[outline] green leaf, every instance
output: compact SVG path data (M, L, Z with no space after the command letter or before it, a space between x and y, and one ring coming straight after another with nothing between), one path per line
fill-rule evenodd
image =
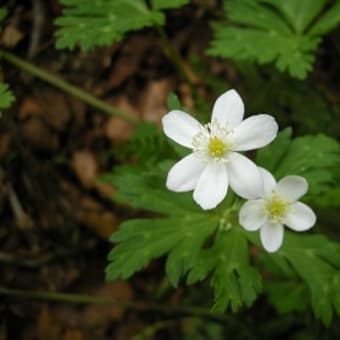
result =
M163 25L165 21L165 17L161 9L173 8L178 7L188 2L183 0L172 1L160 0L153 1L155 7L152 11L148 6L145 0L61 0L61 3L67 7L62 11L62 16L55 20L55 24L60 27L56 32L57 40L56 47L73 49L79 44L83 50L90 50L96 47L101 46L109 45L122 39L127 32L144 28L156 25Z
M308 300L308 295L306 290L306 286L300 282L292 281L269 281L264 284L264 290L268 297L270 304L272 304L280 314L286 314L295 311L302 311L306 309Z
M214 24L214 38L208 51L211 55L238 60L247 60L261 64L273 62L281 72L288 71L290 75L303 80L312 68L315 58L314 53L321 40L321 36L336 25L339 21L338 16L338 3L331 8L325 15L326 19L322 18L313 25L314 21L322 12L326 2L325 0L303 0L299 1L293 0L282 1L270 0L224 0L225 10L229 19Z
M183 110L183 108L179 100L177 95L174 93L172 92L168 95L167 100L167 107L169 111L174 110Z
M0 82L0 111L4 109L5 109L9 108L12 103L13 103L15 99L7 84L3 83Z
M62 4L68 7L63 10L63 16L56 19L55 24L61 27L56 33L57 39L56 48L65 48L74 49L78 42L83 50L89 50L98 46L110 45L112 42L121 40L124 36L126 32L139 29L156 24L163 24L164 20L164 15L160 12L154 12L148 9L144 0L99 0L95 1L87 0L61 0Z
M217 220L210 215L204 213L193 203L191 195L175 193L165 190L165 179L151 173L142 175L139 173L122 169L120 173L114 176L113 180L118 187L121 195L134 207L149 210L167 215L168 217L153 219L141 219L124 222L120 227L119 231L114 234L111 240L115 242L121 242L112 251L109 256L111 262L107 268L107 280L113 280L119 277L126 278L147 265L153 259L169 253L166 265L166 271L171 283L176 286L180 278L192 267L204 241L213 233L217 226Z
M113 155L122 162L127 161L132 157L137 160L141 166L147 166L158 163L170 155L175 155L172 146L158 126L154 123L142 121L137 126L133 134L127 143L118 147L114 146L112 150Z
M189 0L152 0L153 6L154 9L161 10L173 8L177 8L187 4L191 1Z
M298 33L302 33L306 30L313 20L318 15L325 5L327 1L325 0L298 0L300 1L292 0L279 1L273 0L265 0L266 3L270 4L275 7L281 12L283 13L289 23L291 23L294 29Z
M312 35L321 35L329 32L337 26L340 22L340 2L338 1L337 0L333 7L320 18L315 25L311 28L310 33Z
M339 244L329 241L325 236L317 235L301 235L290 233L285 233L285 241L284 245L280 251L278 256L282 256L288 260L297 273L306 283L311 293L311 300L315 315L323 321L325 325L329 325L333 315L333 309L335 309L340 317L340 248Z
M171 283L176 287L179 280L193 265L203 242L216 228L216 224L205 218L203 214L186 213L181 219L177 218L150 219L140 220L133 220L125 222L120 226L120 230L113 235L111 241L116 242L121 242L113 249L109 255L111 262L107 268L107 279L111 281L120 277L127 278L137 271L145 267L153 259L169 253L166 265L166 272Z
M212 309L217 312L223 312L230 306L233 311L237 311L243 304L249 306L253 303L261 289L261 279L259 274L254 268L250 266L247 241L241 229L232 227L230 230L222 229L216 237L216 242L210 249L206 249L201 252L197 262L196 266L192 268L188 276L187 284L192 284L205 278L212 271L212 278L211 283L215 291L215 303Z
M156 167L151 171L143 170L139 168L125 167L123 166L118 169L113 174L109 174L103 177L106 182L111 183L117 187L121 199L126 201L130 205L135 208L166 214L170 212L176 215L180 215L186 212L200 212L201 210L193 201L190 193L181 194L170 191L165 188L165 177L164 171Z
M333 316L335 310L340 317L340 244L330 241L326 236L316 234L312 235L295 233L286 230L285 232L283 245L277 253L271 254L271 258L282 268L283 262L285 267L291 267L294 271L296 276L303 280L309 291L311 296L311 304L313 308L315 316L322 321L325 325L329 325ZM258 234L249 232L246 234L250 241L261 247ZM289 272L290 279L294 279ZM301 297L294 296L302 299L303 293ZM288 308L287 304L284 308ZM280 304L284 303L281 300Z
M321 134L313 136L307 136L291 139L291 131L287 129L280 133L274 142L270 145L258 151L257 158L257 164L267 169L274 174L277 180L287 175L300 175L306 178L309 184L309 196L316 196L326 191L332 186L334 179L332 168L339 166L340 160L340 145L336 140Z
M153 211L157 213L157 217L131 220L123 223L118 231L113 234L111 241L117 243L109 255L109 264L106 271L106 278L110 281L120 278L127 278L148 265L151 260L166 255L166 273L172 285L177 286L180 279L188 274L187 280L189 284L203 280L211 274L211 284L215 291L215 299L214 310L222 312L229 306L235 311L245 304L250 305L255 299L261 288L261 283L259 274L249 263L247 240L241 228L231 228L231 224L223 225L221 216L203 211L192 201L191 193L185 194L171 192L165 189L165 176L169 167L168 165L162 170L155 168L151 171L141 173L130 168L123 168L116 174L107 176L107 180L115 183L122 198L135 208ZM227 214L235 214L231 207ZM159 218L159 214L165 215Z

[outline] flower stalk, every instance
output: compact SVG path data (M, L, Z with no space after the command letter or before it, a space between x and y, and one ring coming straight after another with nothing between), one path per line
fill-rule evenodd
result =
M138 120L130 116L130 115L123 111L114 107L107 103L84 90L72 85L59 77L54 75L49 72L26 61L22 59L7 51L0 49L0 57L4 58L8 62L13 65L20 68L25 71L42 80L58 88L64 92L74 96L80 99L92 107L110 115L115 116L132 124L137 124Z

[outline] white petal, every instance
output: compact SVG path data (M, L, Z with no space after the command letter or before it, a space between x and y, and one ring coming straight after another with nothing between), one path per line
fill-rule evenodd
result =
M226 92L219 97L215 101L212 113L212 120L217 119L221 125L229 124L229 127L233 128L240 124L243 118L244 114L244 105L242 99L236 91L232 89Z
M231 187L236 194L243 198L248 199L255 199L261 197L262 191L262 179L258 168L251 160L244 156L236 152L232 152L229 157L229 161L227 164L228 174Z
M290 207L292 207L292 211L287 215L287 219L285 223L290 229L297 231L304 231L310 229L315 224L316 220L316 216L312 209L305 204L300 202L296 202Z
M260 230L260 238L264 248L269 252L275 252L281 247L283 240L284 228L282 224L278 223L271 223L267 222L269 223L264 224Z
M258 200L250 200L245 203L241 208L239 214L239 221L240 225L244 227L246 230L250 231L254 231L259 229L266 221L266 217L264 207L264 200L260 199Z
M228 185L228 176L225 164L216 162L211 162L207 164L200 177L195 188L193 197L196 202L205 210L214 208L223 200L227 193Z
M262 178L262 182L263 186L262 185L263 192L262 196L266 198L266 197L271 196L272 191L275 189L276 189L277 184L275 179L271 173L267 170L261 167L258 167L259 170Z
M163 129L165 134L170 138L179 144L183 145L183 146L191 148L192 146L192 140L195 134L196 134L200 131L201 127L200 123L194 118L188 114L182 111L174 110L163 116L162 121Z
M294 202L296 201L307 192L308 188L308 184L305 178L304 178L300 176L286 176L279 181L277 185L277 189L280 194L284 197Z
M258 114L260 115L255 115L246 119L239 125L234 129L234 137L236 141L237 145L235 151L245 151L259 148L264 146L268 144L276 137L278 129L278 125L273 117L265 114Z
M203 170L206 165L196 154L192 153L182 159L173 166L170 170L167 177L166 185L168 189L174 191L179 192L183 192L193 190Z

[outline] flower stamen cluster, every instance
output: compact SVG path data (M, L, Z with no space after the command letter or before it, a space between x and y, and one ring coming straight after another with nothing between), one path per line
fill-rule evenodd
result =
M228 128L228 125L222 126L215 118L211 123L205 124L199 132L195 134L192 140L193 151L200 156L203 161L207 162L213 160L217 162L227 162L228 158L228 153L233 150L236 146L236 144L233 140L232 135L232 130Z
M270 221L275 223L279 222L280 223L284 223L286 216L289 211L290 206L288 201L282 198L278 193L274 192L272 196L268 199L265 202L264 206L265 212L267 215Z

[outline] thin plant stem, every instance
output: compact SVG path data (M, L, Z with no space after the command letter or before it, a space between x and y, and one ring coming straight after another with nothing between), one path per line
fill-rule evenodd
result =
M66 93L70 94L80 99L91 106L101 111L119 118L133 124L137 124L138 120L130 116L125 112L114 107L103 101L91 94L75 86L70 84L64 80L59 77L54 75L49 72L26 61L22 59L7 51L0 50L0 57L3 57L6 61L27 72L52 85L60 89Z
M161 40L162 47L167 51L169 57L176 67L181 77L190 87L193 92L195 89L194 85L199 81L197 77L174 47L168 37L163 27L158 25L156 28Z
M48 301L59 302L66 302L78 304L92 304L113 305L117 305L122 307L141 311L150 310L165 313L176 313L188 315L192 315L197 317L206 318L224 323L227 319L225 316L211 312L209 309L187 306L172 306L153 303L139 302L125 301L111 298L97 297L89 295L65 293L41 291L37 291L13 289L0 286L0 296L3 295L23 299L28 299Z

